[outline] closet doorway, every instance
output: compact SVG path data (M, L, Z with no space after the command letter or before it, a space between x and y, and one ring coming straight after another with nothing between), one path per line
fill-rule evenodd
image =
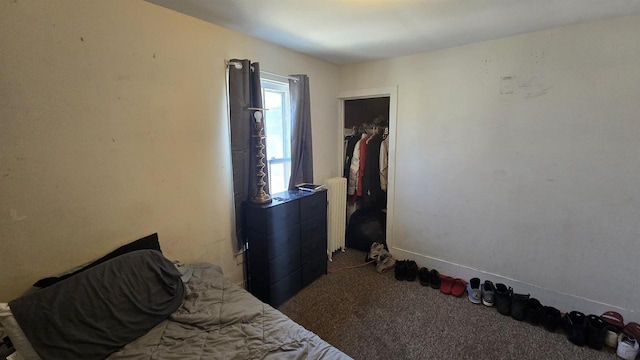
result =
M386 242L389 248L393 247L394 242L393 235L395 167L395 145L397 121L397 86L341 92L339 96L339 110L340 122L339 137L342 150L339 152L340 158L337 162L340 166L339 172L344 176L346 155L345 139L353 135L355 131L359 133L363 131L371 133L375 131L384 131L388 144L388 161L386 195Z

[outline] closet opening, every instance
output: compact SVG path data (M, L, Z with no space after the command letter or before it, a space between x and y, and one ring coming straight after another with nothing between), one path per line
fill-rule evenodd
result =
M342 144L341 173L347 180L347 212L346 247L369 252L373 241L389 246L393 211L393 156L395 147L393 133L396 120L396 87L392 88L367 90L342 95L340 107L342 118L340 136Z

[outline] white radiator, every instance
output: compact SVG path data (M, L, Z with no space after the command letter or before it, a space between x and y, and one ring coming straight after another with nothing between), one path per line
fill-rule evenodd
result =
M345 245L346 223L346 209L347 187L347 178L337 177L326 180L324 184L328 191L327 224L328 222L328 241L327 254L330 261L332 261L332 253L341 249L344 253Z

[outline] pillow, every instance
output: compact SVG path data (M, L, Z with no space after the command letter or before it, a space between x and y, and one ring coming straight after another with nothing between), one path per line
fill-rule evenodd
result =
M79 269L63 275L55 277L49 277L38 280L33 286L39 288L45 288L63 280L73 276L97 265L113 258L133 251L145 249L152 249L161 252L157 233L155 233L142 238L120 247L106 255L84 266Z
M12 301L9 305L14 316L33 348L42 359L103 359L144 334L168 317L182 304L185 292L180 273L172 263L157 250L139 250L124 254L90 268L56 284Z

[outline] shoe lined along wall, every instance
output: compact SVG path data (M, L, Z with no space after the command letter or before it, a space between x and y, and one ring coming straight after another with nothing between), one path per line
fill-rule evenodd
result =
M440 274L437 270L418 266L415 260L395 260L394 275L396 280L412 282L419 278L420 285L437 289L444 294L460 297L466 293L471 304L482 304L488 307L495 307L497 312L505 316L509 316L517 321L524 321L534 326L541 326L552 333L561 329L572 344L579 346L587 346L595 350L603 350L605 345L615 349L618 356L623 359L634 360L640 351L640 324L633 322L624 323L624 317L616 311L608 311L600 315L591 314L587 315L577 310L571 310L564 312L552 306L545 306L536 298L527 293L516 293L512 287L502 283L495 284L489 280L482 282L480 278L474 277L467 281L463 279ZM387 263L385 270L389 269L387 256L383 245L374 242L366 259L374 259L379 265L384 258Z

